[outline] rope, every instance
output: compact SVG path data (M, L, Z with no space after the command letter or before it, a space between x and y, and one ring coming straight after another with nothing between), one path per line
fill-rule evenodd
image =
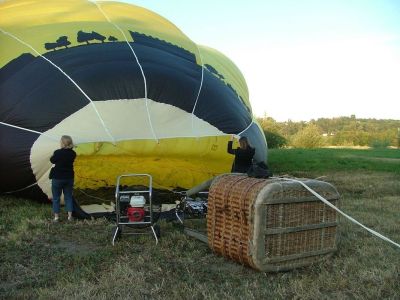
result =
M270 178L278 179L295 182L301 184L301 185L315 196L324 203L345 217L352 222L360 226L372 234L394 245L399 248L400 248L400 244L397 243L377 232L367 227L356 220L339 209L327 200L312 189L309 187L303 182L299 180L286 178L272 177Z
M147 82L142 65L141 65L137 56L135 52L122 29L116 24L111 21L111 20L101 7L97 2L96 0L92 1L88 1L96 5L98 9L103 15L109 23L115 27L118 31L120 31L124 38L127 44L135 58L137 63L139 67L143 78L144 84L144 97L146 101L146 106L147 114L151 131L154 137L158 144L159 141L156 135L153 127L149 109L148 104L148 103Z
M254 122L253 119L252 121L244 130L237 134L235 135L239 136L245 132L251 127Z
M104 129L107 134L111 139L114 145L115 141L113 137L106 126L105 123L92 100L82 89L70 76L57 65L47 58L42 55L35 49L32 46L18 38L18 37L0 28L0 32L16 40L20 43L31 49L33 51L39 56L61 72L70 82L74 84L76 88L80 91L93 107Z
M194 112L197 105L198 100L203 86L204 76L204 65L199 47L198 46L195 42L194 44L195 44L199 54L201 65L201 77L200 86L198 91L193 109L191 115L192 130L194 136L195 135L194 130Z
M14 128L25 131L35 133L39 135L42 135L49 138L54 140L58 140L59 139L52 136L46 134L35 130L29 129L22 127L18 126L3 122L0 122L0 124L6 126Z
M36 182L26 187L16 190L12 191L4 192L4 194L10 194L22 191L30 188L38 184L38 182Z
M77 190L79 191L83 194L91 198L92 198L104 201L111 201L103 198L101 198L94 196L93 196L87 193L80 189Z

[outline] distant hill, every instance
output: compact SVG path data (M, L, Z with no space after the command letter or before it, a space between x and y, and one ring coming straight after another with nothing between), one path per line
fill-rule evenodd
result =
M6 65L2 68L0 68L0 82L5 81L7 78L12 76L27 65L35 60L35 56L29 53L24 53L17 58L11 61Z
M290 120L283 122L278 122L269 117L261 118L257 118L265 132L276 139L284 139L280 146L290 145L294 137L307 128L310 124L315 125L323 139L326 146L370 146L375 147L398 146L400 139L400 120L382 119L367 119L357 118L353 115L349 117L325 118L321 118L307 122L304 121L296 122Z
M354 116L349 117L327 118L320 118L316 120L311 120L311 122L319 126L324 132L329 133L336 133L342 131L355 130L359 131L372 132L379 132L384 131L390 129L397 129L397 127L400 127L400 120L380 119L367 119L357 118Z

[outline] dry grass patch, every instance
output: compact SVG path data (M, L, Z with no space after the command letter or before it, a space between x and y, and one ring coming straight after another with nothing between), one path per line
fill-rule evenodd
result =
M339 251L326 261L302 269L278 273L260 273L213 254L206 245L183 234L180 228L170 223L161 222L161 240L157 246L151 236L124 237L113 247L111 243L111 229L113 224L105 220L81 221L71 223L51 224L51 207L20 199L2 196L0 211L0 298L83 299L281 299L397 299L400 294L400 250L370 234L356 225L342 218L339 227ZM311 178L326 174L325 180L334 184L342 195L341 209L364 224L396 241L400 242L399 214L400 190L398 174L376 172L338 172L312 173L302 173Z

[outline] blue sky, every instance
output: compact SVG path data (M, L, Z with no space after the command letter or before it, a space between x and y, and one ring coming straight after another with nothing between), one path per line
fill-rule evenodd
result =
M181 0L132 0L127 2L147 8L165 17L177 26L196 43L205 45L218 49L232 59L242 71L249 87L251 101L255 115L260 116L265 114L281 121L289 119L296 120L307 120L320 117L334 117L354 115L365 118L385 118L400 119L400 1L378 0L337 0L333 1L313 0L263 0L232 1L222 0L185 1Z

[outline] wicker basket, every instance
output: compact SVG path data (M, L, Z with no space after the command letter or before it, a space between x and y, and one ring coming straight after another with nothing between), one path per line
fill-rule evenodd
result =
M328 256L336 250L336 242L338 218L335 210L324 204L298 183L276 179L258 179L240 175L230 175L221 176L215 179L209 191L208 204L207 226L208 244L217 253L241 263L262 271L283 271L308 265ZM301 180L307 185L333 204L338 205L339 195L336 189L328 183L315 180Z

